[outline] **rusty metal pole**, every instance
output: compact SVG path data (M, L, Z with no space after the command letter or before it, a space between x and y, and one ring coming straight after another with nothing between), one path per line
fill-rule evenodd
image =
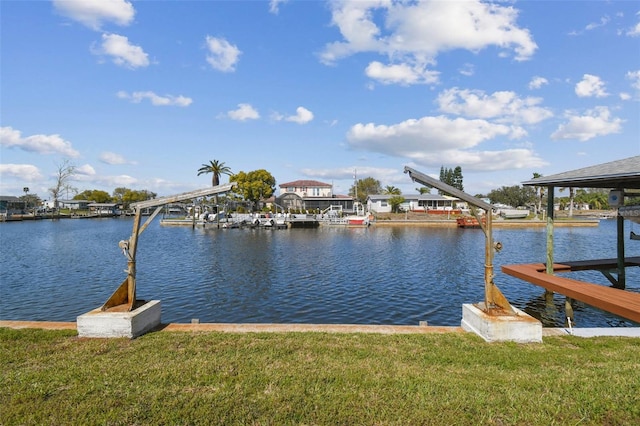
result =
M495 249L492 236L492 216L493 206L486 202L465 192L429 176L423 174L409 167L405 167L405 173L409 173L412 179L427 186L436 188L467 202L486 211L486 225L482 227L482 221L479 221L485 234L485 269L484 273L485 291L484 310L489 313L496 313L500 311L502 313L515 314L514 309L495 284L493 280L493 250Z
M484 273L485 295L485 309L489 309L495 305L495 301L493 295L493 253L492 222L492 215L490 210L486 211L485 240L485 264Z

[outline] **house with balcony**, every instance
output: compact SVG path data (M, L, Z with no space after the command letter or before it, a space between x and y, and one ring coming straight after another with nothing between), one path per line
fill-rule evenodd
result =
M354 201L353 197L342 195L337 195L333 193L333 185L313 180L298 180L285 183L279 185L280 190L280 194L276 199L276 204L285 210L306 211L323 211L329 209L339 210L347 212L353 212L354 206Z

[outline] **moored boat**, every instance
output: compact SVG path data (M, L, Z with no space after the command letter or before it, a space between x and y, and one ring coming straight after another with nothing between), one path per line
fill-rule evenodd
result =
M480 223L475 217L469 216L464 216L456 219L457 226L460 228L479 228L481 227ZM482 218L484 224L484 217L483 219Z
M530 213L530 211L526 209L501 209L500 212L500 216L504 218L505 219L523 219L527 217Z
M347 224L350 226L369 226L370 224L370 220L369 216L351 216L347 217Z

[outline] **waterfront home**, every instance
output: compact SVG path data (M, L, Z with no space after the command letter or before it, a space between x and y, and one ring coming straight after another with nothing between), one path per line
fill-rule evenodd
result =
M324 211L328 209L337 210L348 212L353 212L354 208L354 201L353 197L334 194L332 185L313 180L297 180L279 185L280 189L280 194L275 200L276 204L285 210L314 211Z
M91 202L87 200L58 200L58 207L62 209L77 210L88 210L88 207Z
M18 198L14 196L0 196L0 215L4 217L10 216L13 214L24 214L26 206L25 201Z
M449 196L434 194L410 194L401 196L406 200L398 207L403 211L421 212L433 214L460 213L468 208L467 203L457 198ZM391 207L389 200L397 195L385 195L375 194L369 196L367 200L367 210L377 213L391 213Z
M91 213L100 216L113 216L120 215L120 211L116 203L91 203L87 206Z

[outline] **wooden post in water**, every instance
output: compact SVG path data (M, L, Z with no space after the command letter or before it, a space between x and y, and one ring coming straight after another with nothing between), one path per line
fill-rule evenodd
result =
M618 213L617 218L617 266L618 272L617 283L613 286L617 288L625 290L626 285L625 260L624 228L624 217Z
M552 275L554 274L553 268L554 256L554 186L548 187L547 208L546 244L546 273ZM553 292L545 289L545 300L548 306L553 303Z

